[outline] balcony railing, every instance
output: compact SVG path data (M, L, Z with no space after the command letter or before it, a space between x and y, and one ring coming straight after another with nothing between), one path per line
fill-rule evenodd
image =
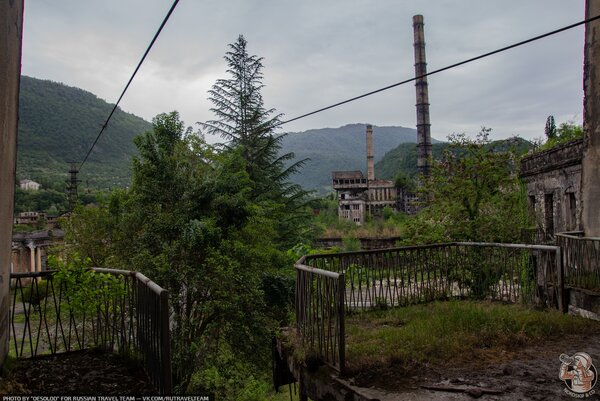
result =
M295 265L297 274L295 303L297 328L304 342L309 348L314 350L323 361L338 370L343 370L345 363L345 306L344 301L345 277L343 273L337 273L314 268L304 265L304 257Z
M565 286L596 291L600 290L600 238L583 237L583 232L573 232L556 234L556 244L561 247L563 262Z
M10 352L18 358L27 358L93 348L122 353L141 360L143 366L151 381L162 395L172 392L168 296L166 291L140 273L110 269L93 269L96 273L108 278L90 289L90 297L76 297L66 281L56 276L55 272L11 273Z
M350 310L357 311L381 307L390 307L457 298L489 299L507 302L533 304L562 309L562 285L560 248L555 246L511 244L469 243L450 243L367 251L305 256L295 264L297 275L296 300L296 327L305 345L321 359L338 370L343 371L345 366L345 313Z

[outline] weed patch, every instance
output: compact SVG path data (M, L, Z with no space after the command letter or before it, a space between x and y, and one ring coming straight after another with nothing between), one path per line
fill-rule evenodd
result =
M376 366L398 365L409 369L415 365L434 363L443 363L454 360L459 361L475 360L481 352L493 350L513 350L519 347L554 338L567 334L587 332L600 333L600 322L585 319L562 314L553 310L542 311L521 305L470 301L448 301L354 314L348 317L346 328L347 332L347 360L349 372L355 372Z

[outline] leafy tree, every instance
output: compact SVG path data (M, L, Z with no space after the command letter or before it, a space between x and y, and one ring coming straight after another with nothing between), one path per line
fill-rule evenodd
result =
M274 247L277 223L272 214L269 203L253 201L250 195L253 187L240 149L218 153L183 125L177 112L157 116L153 122L153 130L135 139L140 152L133 162L133 182L130 190L114 192L109 202L97 208L78 208L67 226L68 243L83 256L102 266L110 265L143 272L169 291L173 322L172 331L174 370L179 391L209 391L225 397L232 393L231 378L206 377L223 363L223 355L235 355L250 374L261 375L261 366L268 366L268 345L273 332L288 315L286 295L290 290L278 269L289 263L287 256Z
M304 161L289 163L295 158L293 153L280 154L282 136L274 134L281 121L281 114L277 114L275 110L266 108L261 93L263 87L262 58L248 54L247 42L241 34L235 43L229 45L229 50L225 56L229 78L217 80L209 92L209 99L213 104L211 110L215 115L215 119L201 124L209 133L219 135L227 141L225 148L230 151L239 152L245 161L245 167L252 184L250 195L253 200L271 203L271 212L278 216L278 239L285 245L291 245L298 241L299 226L298 221L306 217L304 208L306 192L297 185L289 182L289 177L301 167Z
M120 265L115 251L115 247L118 242L118 227L116 221L107 208L102 205L99 207L86 207L80 204L78 204L69 218L60 218L60 224L65 232L65 243L63 252L69 255L69 259L77 259L81 255L87 260L89 260L92 266L105 267L112 267ZM115 197L118 196L115 192Z
M560 145L583 137L583 129L581 125L578 125L571 121L561 123L557 129L556 128L555 133L552 137L547 135L547 141L540 148L540 150L547 150Z
M411 192L415 190L415 184L414 180L405 173L402 171L398 171L394 179L394 184L396 188L403 188Z
M489 129L483 128L473 140L462 134L449 136L450 145L440 161L434 161L430 180L424 186L422 196L432 202L408 223L407 242L437 242L463 240L472 241L503 242L518 241L520 233L520 229L526 225L527 215L526 200L516 173L517 160L513 151L500 151L490 146Z
M562 122L557 130L557 137L561 142L565 142L577 139L583 137L583 129L581 125L574 124L573 122Z
M45 211L50 212L67 210L67 200L65 194L51 189L41 189L37 191L27 191L17 187L15 190L15 214L28 211Z
M173 364L179 391L212 392L220 399L250 399L239 395L247 391L256 394L261 385L240 383L238 377L263 377L264 366L268 366L270 340L274 332L289 319L292 280L287 270L291 264L288 255L282 251L288 243L295 244L303 232L300 223L306 214L304 191L286 180L301 164L284 165L292 158L292 154L279 155L281 137L273 134L280 117L271 109L265 109L260 91L262 87L262 59L247 54L245 40L241 35L226 56L230 78L217 81L210 93L216 119L201 125L210 132L220 134L228 143L214 148L185 126L176 112L158 115L153 121L153 129L134 140L140 154L133 161L133 181L129 190L114 192L109 201L96 210L79 208L72 219L67 242L84 257L89 257L100 264L141 271L169 291L172 318ZM245 370L236 373L230 366Z

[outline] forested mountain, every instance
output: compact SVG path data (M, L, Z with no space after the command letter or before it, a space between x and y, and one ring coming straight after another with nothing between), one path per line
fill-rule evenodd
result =
M29 178L48 186L60 187L67 177L69 162L82 160L111 109L112 105L84 90L59 83L23 76L21 81L17 179ZM310 159L292 180L307 189L316 189L324 193L331 185L331 172L337 170L365 170L366 160L365 124L350 124L337 128L326 128L290 133L283 138L281 153L294 152L297 160L308 158ZM93 188L104 188L129 185L131 174L131 156L137 152L132 140L137 135L150 130L151 124L142 119L118 109L80 174L83 186L88 185ZM385 153L402 143L416 141L416 129L401 127L373 127L375 160L381 159ZM377 169L377 176L382 176Z
M325 192L331 189L331 172L342 170L361 170L366 173L366 141L365 124L351 124L336 128L315 129L302 132L290 133L282 139L282 152L294 152L297 160L310 158L298 175L293 176L292 180L306 188ZM399 145L409 141L414 148L416 140L416 129L396 126L373 127L373 136L375 160L379 160L389 151ZM381 177L380 172L376 166L376 176Z
M395 148L387 152L375 165L375 169L378 178L387 179L393 179L400 171L413 178L417 173L417 155L415 143L402 143ZM504 140L498 140L490 143L489 147L495 151L506 151L510 149L514 149L517 155L522 155L531 149L533 143L518 137L514 137ZM449 143L436 143L433 140L432 149L432 155L434 159L439 160Z
M42 183L54 183L67 179L67 172L71 161L81 162L111 110L113 106L91 93L81 89L50 81L23 76L21 80L19 118L17 179L29 178ZM152 125L141 118L118 109L85 165L79 177L83 181L82 185L100 188L129 185L131 174L130 168L132 155L136 152L132 139L137 135L149 130Z
M375 171L377 172L378 178L385 179L392 179L401 171L410 177L414 177L417 173L417 152L416 143L402 143L395 148L387 152L375 165ZM434 143L432 146L432 154L434 159L440 159L444 150L447 146L447 143Z
M112 105L84 90L59 83L23 76L21 81L17 179L30 178L58 191L63 185L71 161L80 162L91 145L111 109ZM292 180L307 189L316 190L322 193L329 191L331 186L331 172L341 170L361 170L366 172L366 157L365 124L355 123L336 128L326 128L290 133L283 138L281 153L294 152L297 160L310 159ZM103 188L129 185L131 176L131 156L137 153L132 138L151 129L151 123L118 109L80 174L82 187ZM373 133L376 177L391 180L400 170L411 176L416 173L416 129L396 126L373 127ZM434 158L440 157L444 144L432 139ZM521 148L529 148L522 139L517 145Z

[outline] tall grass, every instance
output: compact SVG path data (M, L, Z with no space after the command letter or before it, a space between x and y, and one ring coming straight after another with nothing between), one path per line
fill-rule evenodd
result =
M468 359L477 355L479 351L493 349L513 349L545 339L558 338L562 335L580 332L600 332L600 322L585 319L562 314L554 310L540 311L521 305L468 301L448 301L358 314L349 317L347 323L347 359L350 371L356 371L376 365L397 364L408 366L415 363L446 362L455 359Z

